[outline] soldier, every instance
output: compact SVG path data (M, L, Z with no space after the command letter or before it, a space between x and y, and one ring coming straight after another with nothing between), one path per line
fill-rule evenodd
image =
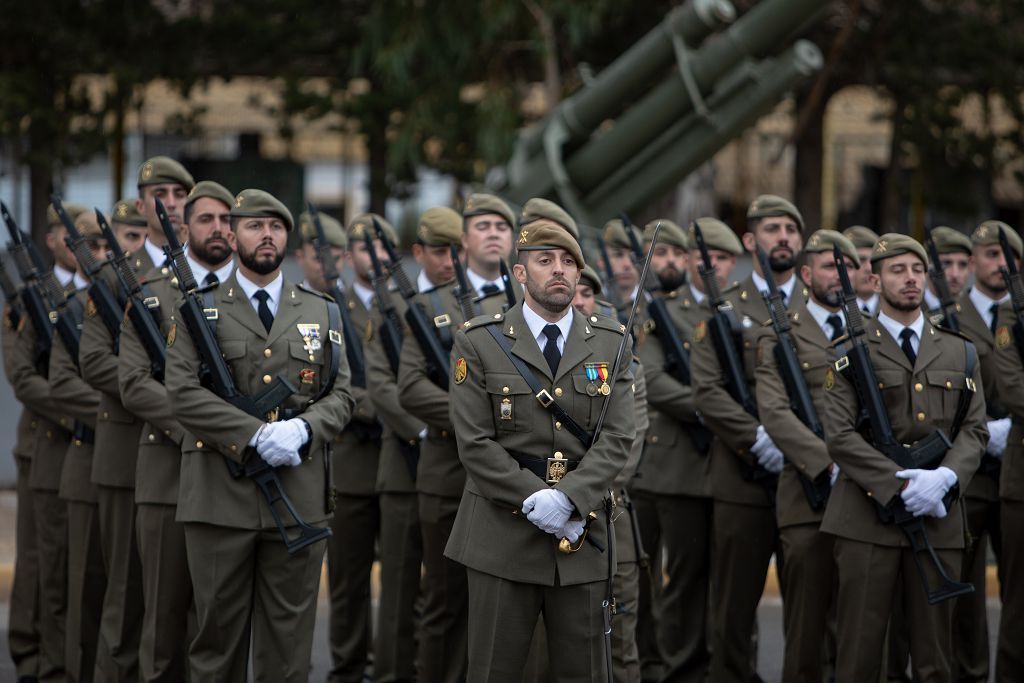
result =
M611 377L624 331L617 322L596 316L586 319L570 307L583 258L577 242L558 224L542 221L519 235L520 257L513 270L517 281L526 286L525 300L504 314L477 317L455 337L451 413L459 444L459 454L469 475L446 555L468 567L470 591L469 680L520 681L538 615L543 611L547 628L551 675L557 680L597 680L606 675L602 638L602 600L608 595L609 558L584 539L584 519L597 510L588 532L605 544L608 538L601 500L625 464L636 432L629 366L623 363ZM611 401L600 437L591 447L585 430L594 430L604 395ZM552 396L547 409L536 400L529 376ZM559 552L559 539L564 537L576 552Z
M467 599L466 572L461 565L446 558L444 552L458 509L465 481L465 473L460 462L449 411L449 394L430 379L426 354L419 344L411 340L403 345L398 377L399 399L403 408L427 425L426 437L422 440L416 480L423 543L424 597L419 646L419 680L425 683L444 682L453 683L466 679ZM499 270L498 260L507 257L511 249L511 209L495 196L481 194L471 195L464 211L461 241L465 248L468 265L494 263ZM421 292L415 299L435 326L435 330L444 349L451 348L454 332L465 323L456 295L454 283L433 283L433 288ZM490 294L478 303L484 314L499 313L503 299ZM471 283L474 290L484 295L482 287Z
M621 219L612 219L604 225L602 234L615 282L605 284L610 288L614 288L618 295L617 300L621 302L619 313L620 318L624 319L628 314L628 307L637 294L639 283L639 273L633 261L632 246L623 223ZM637 232L638 241L642 241L642 234ZM631 230L637 231L631 226Z
M121 330L118 373L122 403L144 422L140 437L135 485L136 523L145 607L139 647L140 675L141 681L178 681L187 679L188 663L189 618L194 616L191 580L187 564L184 528L176 520L183 428L174 415L162 378L151 376L151 359L137 330L127 319ZM190 191L182 212L188 236L187 261L198 284L207 287L228 279L233 269L232 252L227 236L230 231L230 210L235 200L231 193L218 183L203 180ZM174 342L176 308L181 292L167 268L153 268L145 276L146 284L159 303L159 330L169 344Z
M784 604L785 655L783 681L822 681L828 616L834 605L834 582L833 537L818 531L833 476L838 474L828 454L824 435L816 433L796 415L775 350L780 341L769 325L759 339L756 393L760 417L766 430L787 458L778 483L776 513L784 562L781 581ZM798 299L788 312L791 338L802 375L820 422L825 407L823 385L829 363L830 343L844 334L846 325L840 307L841 286L833 254L833 246L838 244L852 273L860 266L858 254L851 241L833 230L818 230L807 240L805 264L801 268L801 279L808 284L809 298L805 305Z
M118 201L112 209L109 222L121 248L126 252L134 253L141 249L147 236L147 222L145 217L139 213L134 199L126 198Z
M118 379L118 358L115 352L118 343L98 315L84 319L80 348L82 378L101 393L96 428L92 480L97 485L101 543L108 581L104 601L95 679L106 681L136 681L139 677L138 653L144 608L142 576L135 522L135 488L138 447L143 424L121 401ZM136 209L147 221L147 238L141 249L131 254L130 263L138 274L147 273L166 260L160 246L166 242L155 211L155 198L159 197L164 203L172 224L181 229L183 207L187 193L195 185L192 176L177 162L166 157L153 157L142 164L138 172ZM119 291L121 286L113 277L110 283L113 291Z
M287 236L294 224L289 210L269 193L251 188L235 196L228 239L238 255L237 271L217 286L212 302L217 310L216 340L241 394L254 396L282 372L299 390L283 402L281 419L269 423L238 409L200 384L198 351L186 328L178 327L167 353L166 386L176 416L184 429L177 521L183 522L197 615L197 633L189 649L190 681L245 680L252 639L252 666L256 680L303 681L308 679L317 593L325 546L318 542L289 553L253 480L232 477L224 458L240 463L256 457L277 470L284 493L288 495L302 519L313 525L331 517L330 443L350 419L354 404L349 387L350 374L329 298L288 282L280 272Z
M693 372L695 393L701 397L701 414L717 438L710 452L710 477L713 500L713 560L717 581L712 609L712 656L709 679L716 681L748 681L752 676L751 637L771 555L775 552L777 565L781 564L774 507L776 481L784 458L758 419L729 393L713 340L708 338L706 325L698 325L694 334ZM767 289L766 277L773 277L788 304L806 295L795 273L796 259L802 246L803 220L798 210L787 200L771 195L761 195L753 201L747 211L748 231L742 238L745 249L753 254L759 245L768 255L773 272L765 275L755 259L753 273L725 296L732 305L741 328L743 371L752 393L755 389L756 337L768 314L761 292Z
M943 269L950 293L955 299L966 286L969 274L970 258L973 252L972 240L966 235L947 226L937 226L930 232L941 261L940 267ZM932 324L941 325L943 316L941 305L930 278L929 278L922 305Z
M579 228L574 219L561 207L549 200L541 198L531 198L523 206L520 213L519 227L520 231L536 221L543 220L553 221L565 229L579 242Z
M35 525L33 531L37 545L38 559L39 651L38 680L63 680L65 672L67 589L67 504L58 497L62 465L71 441L72 418L52 398L48 379L49 355L37 354L37 341L42 335L27 318L23 316L12 351L10 372L15 397L38 417L39 429L35 450L32 454L28 481ZM87 283L80 277L76 278L74 256L63 240L66 230L51 206L47 211L48 225L46 243L54 258L53 274L63 288L63 294L68 297ZM76 216L85 208L69 204L69 215Z
M708 475L709 435L697 415L692 388L667 368L666 358L674 353L660 337L654 319L644 322L644 334L637 350L645 369L651 424L647 432L645 454L630 486L638 512L644 547L656 551L653 567L664 567L669 580L663 588L659 573L653 582L641 580L642 597L640 623L651 644L648 651L660 651L666 670L657 676L647 670L644 677L675 681L704 680L709 657L706 637L711 543L711 493ZM662 221L662 236L665 248L656 252L651 264L663 286L665 304L683 346L683 353L688 354L695 327L709 315L702 282L696 270L701 258L694 241L673 224ZM723 286L727 282L742 247L734 232L715 218L699 218L703 235ZM690 285L682 284L687 268L691 274ZM693 246L687 259L680 253Z
M878 236L872 229L860 225L856 225L848 228L841 233L851 241L857 250L861 265L855 272L851 272L851 280L858 297L858 304L864 314L869 315L874 315L878 308L879 295L875 292L870 259L873 248Z
M507 258L511 250L512 228L515 223L515 215L505 202L492 195L477 193L469 197L463 210L464 226L463 241L467 262L466 273L470 283L480 298L502 294L505 288L501 280L500 261Z
M588 263L581 272L580 280L577 285L574 303L578 310L582 311L581 306L585 306L590 313L595 312L610 317L616 317L615 309L608 301L598 298L602 293L603 287L599 275Z
M834 555L838 571L837 681L876 681L882 672L886 627L894 600L900 595L905 608L914 680L951 680L951 601L928 605L907 540L895 524L882 523L878 505L889 511L902 504L913 516L923 518L925 531L946 572L955 577L961 565L964 543L963 517L956 500L976 470L987 439L982 393L973 390L981 381L981 371L968 357L974 353L964 338L931 325L920 310L928 261L923 246L908 236L892 233L880 236L872 256L877 291L881 294L878 318L865 324L866 345L896 441L912 445L940 428L953 442L936 469L903 469L877 449L859 430L861 404L853 384L838 369L826 373L825 425L830 455L841 470L820 529L836 536ZM925 563L924 572L934 577L936 571ZM948 492L952 497L948 507L944 500Z

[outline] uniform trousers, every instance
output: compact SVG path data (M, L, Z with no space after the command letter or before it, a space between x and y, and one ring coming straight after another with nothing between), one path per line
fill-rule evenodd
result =
M712 651L709 680L719 683L748 683L754 675L752 663L752 638L755 626L757 608L763 591L771 557L778 547L778 533L774 509L770 507L738 504L715 500L713 506L712 572L715 579L714 598L712 608Z
M252 530L189 522L184 525L188 563L193 582L198 631L189 648L190 683L216 683L246 680L251 644L254 681L271 683L305 683L309 677L318 588L326 544L317 542L289 555L277 529Z
M468 640L469 664L467 680L484 683L518 683L522 681L539 616L543 615L545 624L549 679L563 683L590 683L606 679L602 604L607 585L603 581L567 586L550 586L512 581L474 570L468 569L470 627Z
M424 608L421 626L421 639L419 649L419 682L424 683L459 683L466 679L468 596L466 570L464 566L444 556L444 551L453 527L461 499L420 493L418 502L423 544L424 582Z
M144 609L141 565L136 541L134 492L132 488L97 485L101 546L107 578L107 588L104 595L99 647L97 653L95 680L113 683L124 681L134 683L139 679L138 656Z
M637 606L640 592L640 576L647 571L642 569L637 562L617 563L613 586L613 592L616 602L616 612L612 620L611 646L613 682L618 683L641 683L641 669L636 637L638 618ZM621 516L618 523L628 523L627 518Z
M35 526L35 514L32 491L29 485L30 458L15 456L17 472L16 489L17 493L16 554L9 606L8 633L8 644L18 677L38 676L40 663L39 600L39 573L38 542Z
M188 566L184 526L175 520L176 505L142 503L137 506L136 527L141 565L145 609L139 651L140 680L149 683L160 681L172 682L185 680L188 669L188 648L191 622L195 620L192 585Z
M1002 607L996 659L996 679L1002 683L1024 683L1024 546L1020 543L1024 535L1024 502L1002 498L1000 515L1002 542L1001 572L1002 582Z
M783 613L785 648L782 682L787 683L819 683L827 678L826 671L829 659L826 648L829 616L836 594L836 577L834 553L834 537L820 532L818 523L786 526L780 529L780 543L785 561L781 579L784 594Z
M417 605L421 582L422 540L418 510L418 496L414 493L383 492L379 495L381 522L380 540L381 594L378 609L378 627L374 647L374 681L378 683L393 683L415 680Z
M997 561L1001 556L1002 546L1000 532L1000 505L998 500L992 501L966 497L965 505L970 541L965 549L961 580L975 585L974 593L959 597L954 608L953 625L954 663L956 679L962 683L970 682L983 683L989 680L990 664L989 633L988 628L986 579L988 542L991 542ZM988 475L977 473L979 477Z
M372 628L371 619L371 594L370 577L375 555L375 545L380 525L380 511L377 496L337 494L334 515L331 523L332 535L327 542L327 555L331 610L330 633L332 668L328 678L329 683L358 683L362 681L369 661Z
M68 533L68 571L65 661L66 676L69 682L84 682L93 680L103 599L106 585L106 576L100 548L100 534L97 504L78 501L67 501Z
M929 606L910 548L884 546L836 537L834 551L838 577L837 647L836 683L859 683L879 680L885 665L886 631L894 601L901 599L906 617L914 682L923 683L946 683L951 680L952 620L952 600ZM962 561L963 550L937 548L936 552L949 575L954 576ZM925 569L930 582L937 581L937 572L926 562Z
M31 497L34 509L36 538L38 553L40 658L38 674L39 681L65 681L65 663L68 571L67 503L58 497L57 492L35 489Z

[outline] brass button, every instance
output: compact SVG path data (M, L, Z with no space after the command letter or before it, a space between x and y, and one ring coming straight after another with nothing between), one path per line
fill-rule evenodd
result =
M266 350L265 348L263 353L266 358L268 358L272 356L272 350L268 348Z
M52 439L52 432L51 430L47 430L45 435L47 439Z
M165 430L165 435L169 437L171 436L171 431L169 430Z
M685 341L683 344L684 348L686 349L690 349L690 343L689 341Z
M810 364L807 362L805 362L801 364L802 369L806 370L810 368Z
M744 342L744 347L746 348L750 348L751 344L752 343L748 340Z
M510 390L511 389L507 386L503 386L502 389L502 393L505 394L509 394Z
M501 319L502 315L503 314L494 314L494 319L499 320Z
M945 383L945 387L948 389L952 389L952 382L948 380Z
M869 497L873 497L873 496L872 492L869 491L865 494Z
M884 389L885 387L884 383L880 382L878 384L879 389Z
M268 384L271 383L272 379L270 375L268 374L263 376L262 380L264 384Z
M164 275L168 274L169 270L167 267L162 267L161 270L161 274L165 274Z
M590 321L594 323L596 323L598 320L597 316L593 315L590 317Z
M560 397L564 394L562 388L558 387L559 388L555 388L554 393L556 397Z
M562 426L561 422L557 421L555 423L555 429L557 430L561 430Z
M805 471L806 469L806 464L801 464L800 467L800 469Z
M103 420L104 419L108 419L109 417L109 413L106 411L104 411L102 415Z
M230 446L230 450L233 452L235 452L237 451L237 447L235 444L231 444Z
M446 430L442 430L441 432L441 436L442 438L446 438L448 437L448 433Z
M82 446L82 441L79 439L75 439L75 441L74 443L76 447L78 447Z
M920 393L923 389L923 385L920 383L916 383L914 386L914 390Z
M196 443L196 448L200 448L200 449L204 447L204 445L203 441L199 440L197 440Z
M658 435L652 435L651 438L651 443L658 443L659 439Z
M37 421L33 420L32 420L30 424L30 427L34 429L34 427L35 429L38 425Z
M554 453L554 457L557 458L561 458L563 457L563 453L561 451L557 451Z
M64 426L66 423L66 418L61 417L59 421L60 425Z
M151 433L148 435L148 439L151 443L152 442L156 440L155 434Z
M916 416L917 420L921 422L925 421L927 415L923 412L918 412Z
M309 357L308 357L310 361L315 361L315 355L311 354L310 353Z

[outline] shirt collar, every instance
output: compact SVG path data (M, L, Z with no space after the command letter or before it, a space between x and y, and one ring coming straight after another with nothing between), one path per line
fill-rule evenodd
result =
M262 289L267 292L272 302L276 303L280 301L284 281L283 274L279 271L277 277L266 286L261 287L249 280L240 271L236 273L237 282L251 302L256 291Z
M877 293L866 299L858 298L858 306L863 310L866 308L872 315L878 311L878 299L879 295Z
M999 300L995 300L984 294L976 287L972 287L969 291L969 298L983 319L990 323L990 309L993 304L1001 304L1008 300L1010 295L1007 291Z
M690 289L694 300L697 305L701 305L707 297L707 295L694 286L691 286Z
M166 257L163 251L163 248L154 244L148 237L144 242L143 245L155 267L160 267L164 262Z
M797 277L794 273L786 282L778 286L785 294L785 302L788 307L792 301L792 296ZM754 285L758 292L766 292L769 288L769 283L760 275L755 270L751 273Z
M426 292L436 288L436 285L430 281L425 272L422 268L417 276L416 285L418 292Z
M205 278L211 271L197 262L186 251L186 259L189 265L197 285L203 286ZM229 259L226 263L214 272L218 279L218 282L223 283L232 273L234 266L233 259Z
M925 319L923 313L918 309L918 314L914 322L909 325L905 325L893 319L879 311L876 320L887 330L898 345L902 343L900 335L905 326L913 330L918 340L922 339Z
M543 330L546 325L551 324L530 308L528 303L524 300L522 309L524 318L530 331L534 338L539 343L547 340L543 336ZM554 323L559 329L561 333L561 337L563 341L567 340L573 319L573 307L569 306L562 318Z
M484 278L467 266L466 273L471 284L474 288L479 296L484 295L483 288L486 284L491 284L497 287L500 291L504 291L503 283L500 278L492 281Z
M353 280L352 289L367 311L371 310L373 300L375 293L373 289L367 287L356 280Z
M831 338L833 331L827 321L828 317L832 315L838 315L845 326L845 322L842 310L837 311L834 313L825 308L817 302L812 297L808 297L806 304L807 311L819 326L825 334L827 338Z
M89 285L89 281L84 277L77 272L74 272L73 278L74 286L76 290L81 290L87 288Z
M924 294L925 305L928 310L933 310L937 309L941 306L941 302L937 296L930 290L932 289L925 287Z
M53 267L53 272L59 284L63 287L67 287L75 277L76 273L65 268L55 263Z

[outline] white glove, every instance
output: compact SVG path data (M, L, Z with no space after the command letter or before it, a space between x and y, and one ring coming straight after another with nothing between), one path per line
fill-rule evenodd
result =
M987 453L997 458L1001 459L1007 443L1008 434L1011 426L1011 419L1008 417L997 420L992 420L987 422L987 426L989 433L989 440L986 449Z
M527 515L527 519L533 523L544 532L552 534L560 533L567 523L573 507L568 497L561 491L551 488L539 490L524 500L522 507L522 513Z
M943 497L957 481L955 473L947 467L940 467L934 470L910 469L897 472L895 477L909 481L908 485L899 493L908 511L915 516L931 516L942 519L948 513L942 501Z
M763 425L758 425L754 444L751 446L750 450L756 455L768 444L773 444L771 438L768 434Z
M256 447L260 457L272 467L276 467L287 464L293 466L301 465L301 458L297 452L309 439L304 421L299 418L294 418L286 421L269 423L257 440Z
M838 479L840 468L838 464L832 463L831 466L829 478L830 478L830 486L833 487Z
M768 471L774 474L780 473L783 468L784 460L782 452L777 448L764 428L762 424L757 427L757 436L754 444L751 448L751 452L756 456L758 464Z
M560 533L555 535L559 538L566 538L571 543L575 543L583 533L584 525L583 521L568 521Z

